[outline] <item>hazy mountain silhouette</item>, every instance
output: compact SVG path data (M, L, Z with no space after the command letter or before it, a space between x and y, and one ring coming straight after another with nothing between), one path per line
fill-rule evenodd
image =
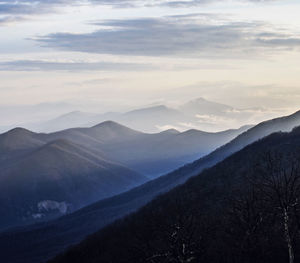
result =
M0 110L1 114L0 119L1 126L0 127L0 132L4 132L9 130L17 126L25 127L23 124L39 123L45 120L51 119L65 112L70 112L75 107L74 105L62 102L56 103L43 103L32 105L0 105ZM26 128L30 128L29 126Z
M43 144L43 142L35 133L25 129L21 128L16 128L8 132L1 135L0 136L0 148L2 152L8 152L16 150L20 150L24 149L33 148L39 146Z
M43 220L70 212L94 201L120 193L146 181L146 177L117 163L108 160L101 157L102 154L94 150L92 151L87 148L64 139L55 140L45 144L42 140L37 139L46 137L43 135L35 134L22 129L16 129L8 133L0 136L1 153L0 200L0 210L1 214L0 223L1 228L17 225L26 224L39 220ZM39 204L45 201L52 201L63 204L69 208L62 213L57 209L43 209L39 208Z
M250 128L250 126L245 126L236 130L232 130L216 133L209 133L195 130L191 130L182 133L176 132L164 132L153 134L142 133L119 124L112 121L106 121L90 128L76 128L54 133L47 135L47 140L62 139L67 139L100 152L111 160L114 160L151 178L154 178L171 171L185 164L193 161L205 155L231 140L244 131Z
M0 218L0 228L31 223L45 220L62 215L60 209L39 209L39 203L46 201L53 201L68 208L64 213L73 211L83 206L110 196L115 195L147 181L152 177L157 177L162 174L175 169L206 154L235 137L249 127L243 127L238 130L231 130L219 133L207 133L194 130L182 133L171 131L167 131L156 134L147 134L133 130L110 120L89 128L76 128L49 134L35 133L21 128L17 128L0 135L0 162L1 168L0 185L0 202L1 206L0 210L5 215Z
M288 252L284 235L282 217L275 202L273 209L263 198L257 200L263 193L259 191L260 187L253 188L248 184L264 170L253 170L259 163L263 166L267 165L265 158L269 152L281 155L287 168L293 163L289 156L294 154L299 158L300 150L300 127L289 133L281 133L273 134L247 147L208 170L193 178L183 185L156 199L136 213L123 220L121 220L93 235L63 255L50 262L60 263L77 262L145 262L152 258L157 258L157 262L180 262L179 259L196 262L288 262L287 257ZM299 246L295 245L294 252L296 256L295 261L299 256ZM294 235L293 243L297 244L300 235ZM300 230L289 226L292 234ZM292 204L298 208L300 204ZM295 213L299 216L299 209ZM247 243L243 242L247 237Z
M139 109L123 113L110 112L102 114L90 113L86 112L74 111L60 116L54 119L45 122L34 124L24 125L29 128L37 131L48 132L52 132L64 129L72 128L77 127L89 127L108 120L112 120L122 124L130 127L134 129L146 132L151 132L155 133L160 131L159 127L168 124L173 125L171 124L186 120L188 118L183 113L177 110L169 108L163 105L162 105Z
M150 106L133 110L128 112L109 112L102 114L77 111L71 111L46 121L33 122L29 123L23 121L22 125L17 121L18 125L37 132L52 132L77 127L90 127L108 120L112 120L134 129L148 133L156 133L166 129L173 128L183 131L190 129L195 129L209 131L219 131L248 124L257 123L261 121L263 115L260 109L237 109L227 105L210 101L203 98L198 98L173 108L163 105ZM1 128L3 131L8 129L9 126ZM256 114L260 117L255 118ZM276 116L275 113L271 116Z
M39 262L60 252L70 245L77 243L87 235L92 233L117 219L122 217L136 210L144 205L160 194L168 191L176 186L186 182L191 177L197 175L206 168L212 167L212 166L251 143L273 132L290 130L294 127L300 125L300 111L289 116L276 119L262 123L245 132L229 143L205 157L200 159L173 172L149 182L120 195L100 201L71 214L50 222L18 229L7 233L3 233L0 237L0 245L4 247L13 247L13 250L7 250L4 257L10 259L11 262ZM19 258L18 254L23 256Z
M182 105L179 109L183 112L188 113L192 115L200 114L205 115L223 115L223 114L228 112L234 110L234 108L230 106L223 104L218 103L209 101L203 98L198 98L194 100L192 100Z

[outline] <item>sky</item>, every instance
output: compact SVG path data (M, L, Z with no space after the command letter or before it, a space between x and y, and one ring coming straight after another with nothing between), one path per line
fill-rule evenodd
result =
M230 105L237 108L263 110L267 114L261 118L267 118L269 113L286 114L300 109L300 2L296 0L139 0L25 0L21 1L7 0L0 0L0 106L23 105L31 105L43 103L64 103L88 111L122 111L144 106L159 104L176 105L198 97Z

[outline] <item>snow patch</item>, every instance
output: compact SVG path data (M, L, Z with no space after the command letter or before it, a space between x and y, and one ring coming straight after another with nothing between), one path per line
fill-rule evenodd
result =
M38 205L37 204L39 212L47 212L55 210L57 210L62 214L66 214L68 211L69 206L68 203L64 202L60 202L49 200L46 200L39 202Z
M45 216L43 215L45 214L37 213L39 214L34 214L31 216L35 219L40 219Z

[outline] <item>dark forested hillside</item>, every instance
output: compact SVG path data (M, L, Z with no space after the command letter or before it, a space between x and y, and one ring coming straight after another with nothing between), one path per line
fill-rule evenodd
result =
M118 221L87 239L64 254L51 261L51 263L84 262L92 263L97 262L222 262L230 263L256 262L299 262L300 258L299 240L300 222L300 205L298 201L300 197L300 127L289 133L281 133L273 134L247 147L197 176L191 179L186 183L159 197L137 212L126 218Z
M209 155L157 179L151 181L143 185L125 193L93 204L78 211L55 220L41 224L15 229L5 233L0 234L0 246L5 248L1 254L3 259L7 259L7 262L26 263L35 263L49 258L64 250L69 246L78 243L88 235L102 228L115 220L135 211L139 208L146 204L158 195L168 191L178 185L183 183L191 177L198 174L204 169L212 166L247 145L273 132L284 130L290 130L294 127L300 124L300 111L290 116L280 118L262 123L242 134L226 145L218 149Z

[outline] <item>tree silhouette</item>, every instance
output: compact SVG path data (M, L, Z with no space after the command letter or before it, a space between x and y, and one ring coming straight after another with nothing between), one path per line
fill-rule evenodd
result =
M268 151L263 157L261 162L256 166L254 177L250 180L256 192L257 190L260 197L265 204L264 207L270 207L273 214L278 217L279 221L282 226L284 238L288 249L289 263L295 263L295 258L293 240L294 236L299 233L299 209L300 187L300 163L295 154L292 154L285 156L277 152Z

